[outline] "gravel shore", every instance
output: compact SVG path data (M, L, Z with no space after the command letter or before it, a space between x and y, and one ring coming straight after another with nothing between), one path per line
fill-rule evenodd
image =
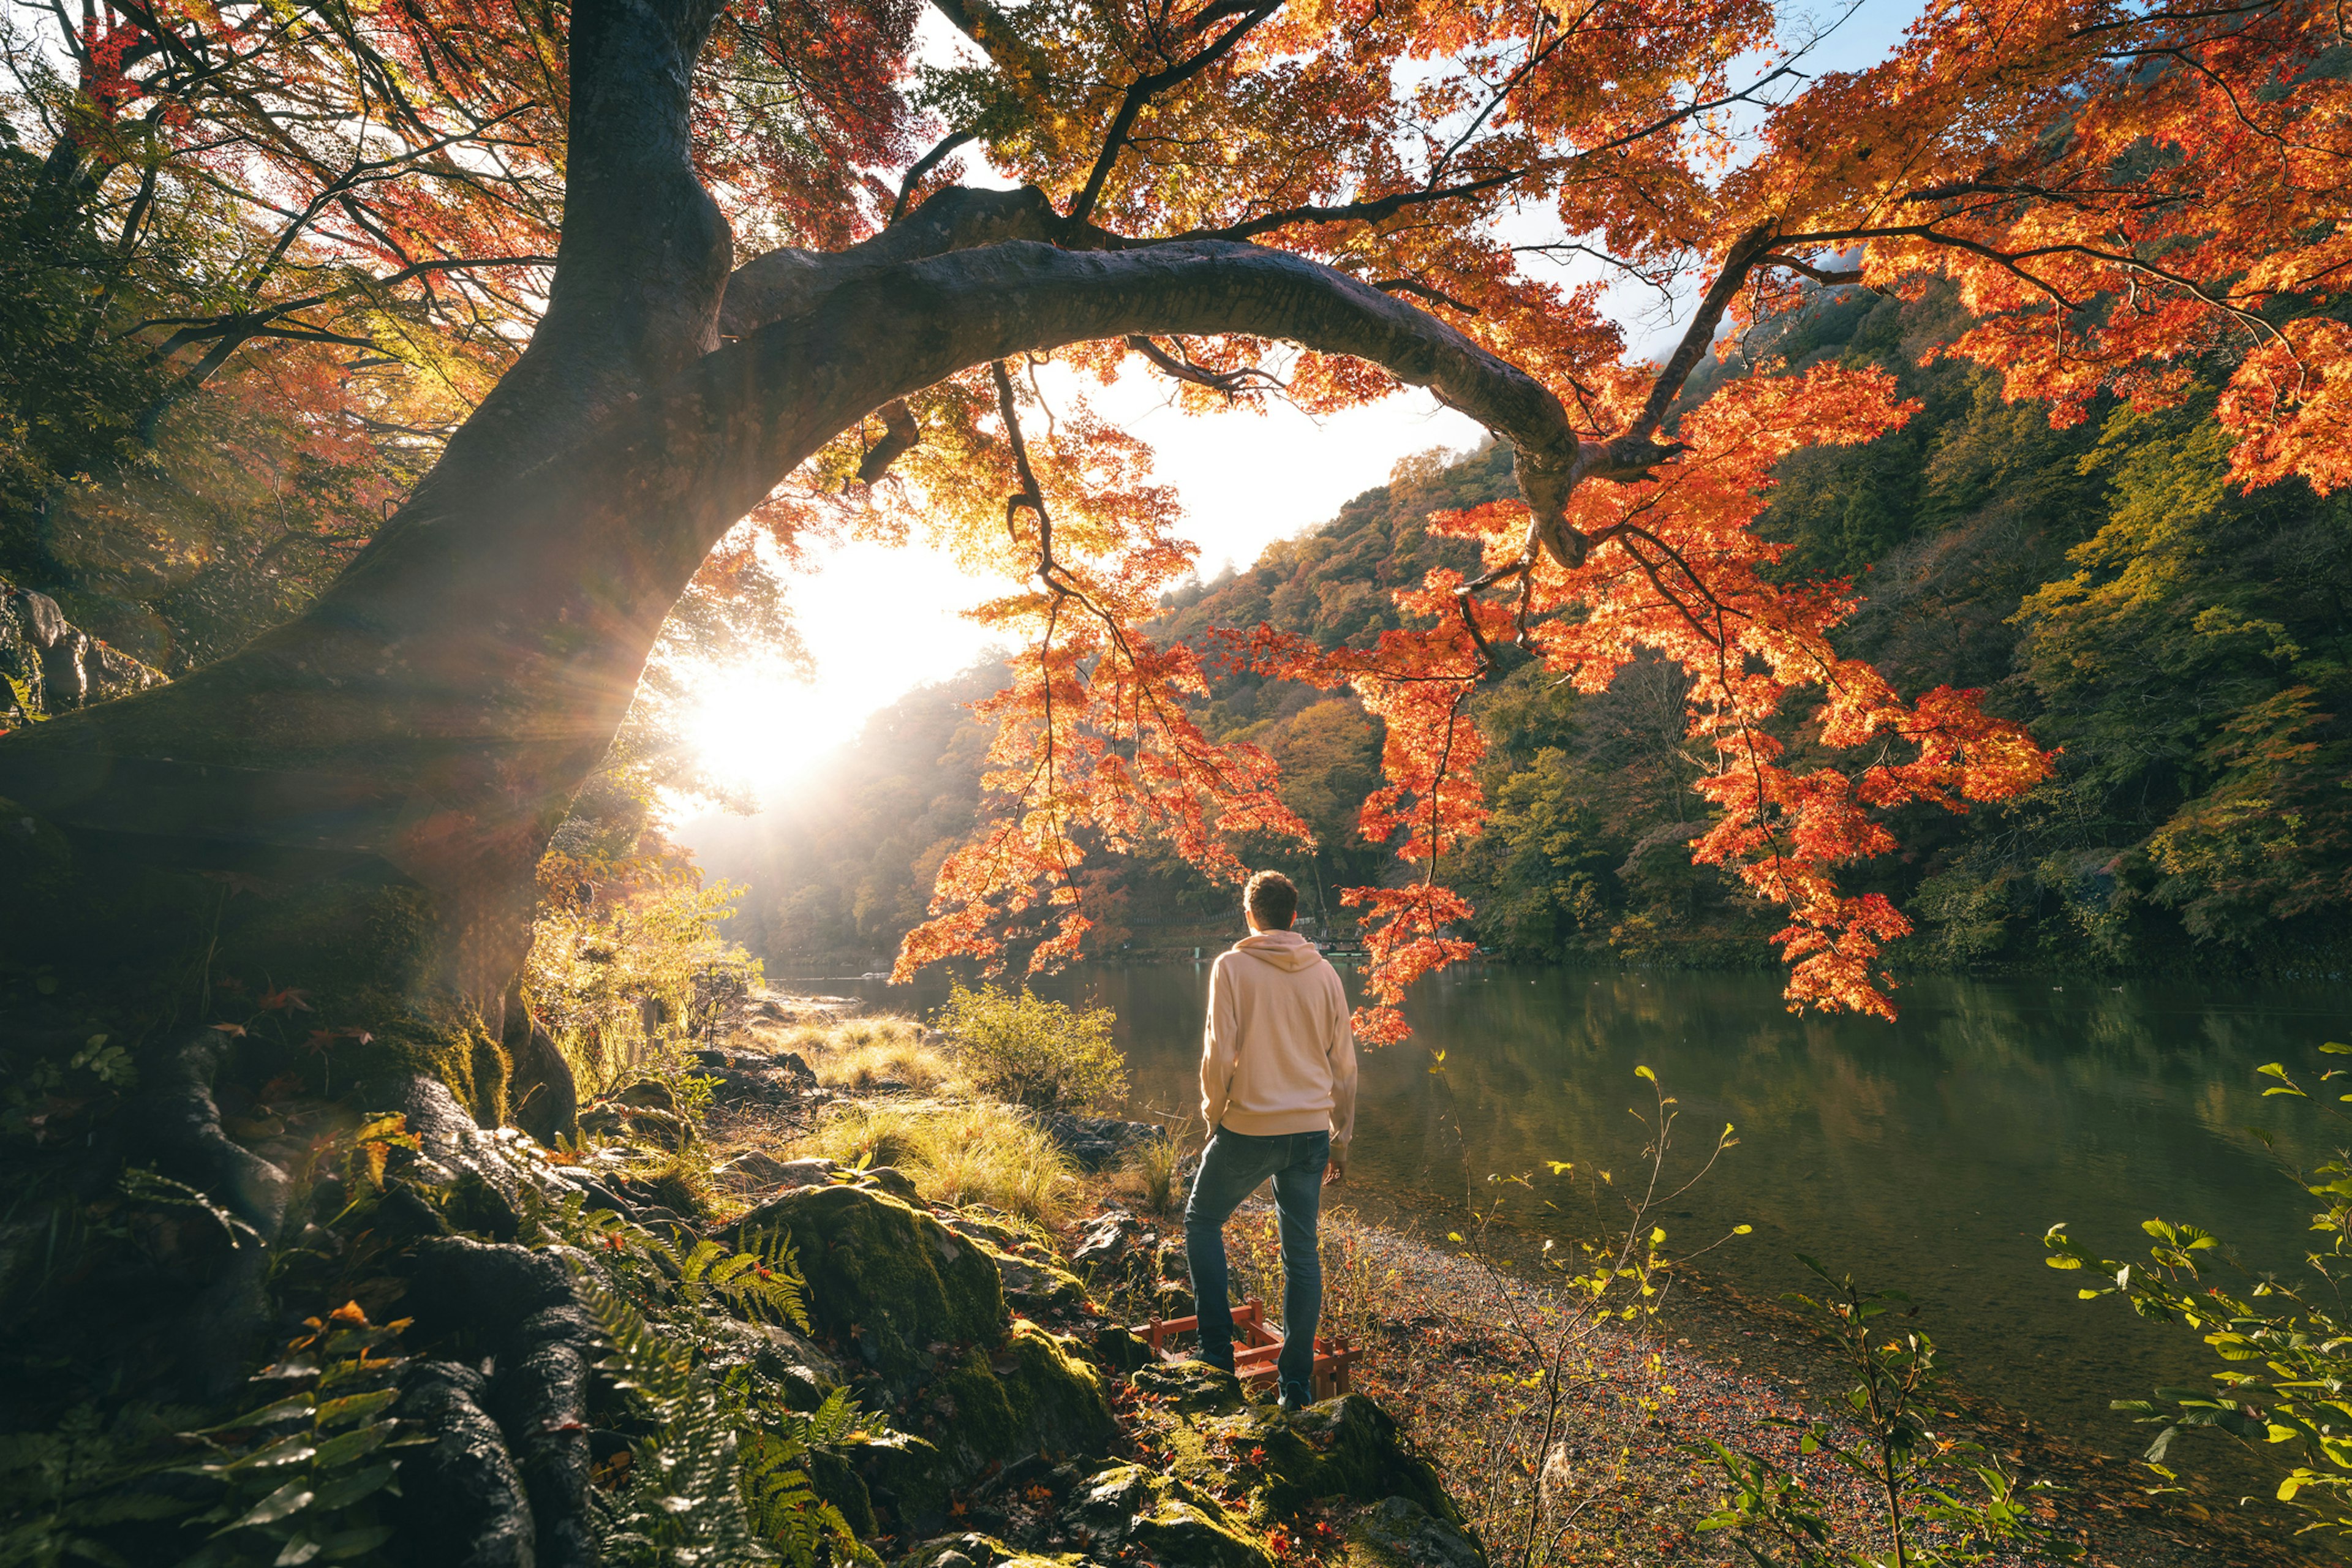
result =
M1573 1391L1549 1468L1549 1505L1538 1505L1536 1478L1544 1472L1535 1345L1556 1346L1571 1313L1543 1278L1490 1268L1454 1246L1428 1244L1337 1208L1327 1218L1327 1324L1371 1352L1356 1386L1381 1402L1439 1466L1499 1559L1525 1538L1533 1518L1549 1563L1629 1568L1742 1560L1725 1534L1693 1529L1726 1491L1721 1469L1689 1447L1710 1438L1766 1458L1803 1479L1843 1542L1878 1545L1874 1497L1858 1476L1822 1456L1801 1454L1796 1432L1769 1423L1830 1416L1849 1381L1804 1324L1785 1310L1677 1282L1658 1318L1590 1332L1578 1342ZM2275 1507L2217 1507L2192 1498L2150 1499L2129 1465L2051 1438L2001 1409L1956 1395L1956 1417L1940 1436L1979 1442L2023 1479L2053 1482L2046 1519L2086 1550L2082 1561L2118 1568L2265 1568L2322 1560L2308 1542L2287 1544L2292 1521ZM1233 1244L1244 1288L1278 1300L1271 1248L1272 1211L1261 1201L1237 1215Z

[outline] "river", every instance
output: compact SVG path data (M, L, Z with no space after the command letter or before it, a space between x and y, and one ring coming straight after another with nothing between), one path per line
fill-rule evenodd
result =
M2114 1258L2144 1257L2140 1221L2153 1215L2205 1226L2266 1267L2297 1258L2311 1204L2281 1173L2335 1147L2338 1128L2316 1104L2262 1095L2256 1068L2283 1059L2308 1083L2321 1041L2352 1038L2352 985L1925 978L1900 990L1900 1021L1790 1016L1771 974L1609 972L1469 965L1422 983L1405 1006L1413 1039L1365 1056L1358 1118L1357 1199L1371 1214L1443 1231L1495 1174L1537 1173L1532 1201L1562 1194L1545 1161L1627 1172L1643 1140L1628 1109L1648 1109L1647 1065L1680 1103L1679 1142L1700 1153L1727 1121L1740 1142L1664 1222L1683 1248L1752 1225L1702 1266L1741 1291L1768 1298L1805 1284L1798 1252L1914 1299L1960 1384L2115 1453L2135 1453L2146 1437L2106 1406L2166 1383L2202 1382L2207 1352L2180 1330L2141 1322L2115 1300L2077 1301L2082 1275L2049 1270L2041 1236L2055 1221ZM1191 1107L1207 969L1186 964L1080 967L1039 987L1048 994L1116 1009L1138 1110ZM799 983L904 1012L940 1001L945 980L908 988L835 980ZM1577 1198L1559 1229L1596 1228L1593 1203Z

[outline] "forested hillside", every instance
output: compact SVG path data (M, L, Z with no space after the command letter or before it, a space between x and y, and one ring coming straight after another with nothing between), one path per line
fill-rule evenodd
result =
M1791 578L1853 578L1862 604L1842 637L1912 694L1942 682L1987 689L1987 705L2061 750L2057 775L2022 800L1958 816L1916 809L1900 826L1901 855L1857 875L1895 898L1920 927L1897 957L1911 963L2340 968L2352 885L2352 499L2316 497L2298 480L2244 495L2231 489L2210 390L2192 385L2162 415L2104 406L2072 429L2053 429L2043 405L2003 402L1995 376L1932 353L1967 324L1948 296L1913 301L1826 290L1779 337L1746 348L1796 370L1825 359L1891 370L1920 409L1905 428L1870 446L1803 450L1783 463L1764 531L1789 550L1780 570ZM1478 940L1517 958L1761 964L1778 919L1685 851L1704 822L1683 737L1682 677L1671 665L1636 666L1599 696L1578 696L1508 663L1476 710L1491 747L1483 777L1494 811L1485 839L1444 874L1476 903ZM994 688L999 672L979 668L897 702L809 793L706 836L706 864L750 885L740 934L782 964L876 963L920 916L940 859L975 820L985 733L961 707ZM1465 457L1414 456L1325 525L1270 547L1253 568L1170 595L1158 634L1195 639L1212 626L1259 624L1363 647L1399 619L1388 593L1437 565L1467 566L1470 545L1428 533L1428 514L1511 494L1508 452L1493 447ZM1377 780L1380 735L1351 697L1222 672L1203 716L1213 735L1255 741L1283 763L1286 798L1321 839L1311 858L1263 846L1253 860L1293 870L1313 908L1336 913L1337 889L1398 874L1387 854L1355 832L1353 805ZM1231 923L1229 890L1206 886L1171 857L1098 859L1084 887L1103 951L1185 948Z

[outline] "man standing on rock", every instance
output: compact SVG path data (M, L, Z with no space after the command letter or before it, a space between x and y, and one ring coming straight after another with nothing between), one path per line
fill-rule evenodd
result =
M1185 1208L1187 1252L1197 1306L1202 1359L1230 1373L1234 1367L1223 1225L1245 1197L1272 1177L1285 1274L1282 1350L1277 1365L1282 1406L1295 1410L1311 1403L1315 1335L1322 1296L1318 1236L1320 1185L1344 1178L1352 1128L1357 1071L1348 1002L1337 971L1291 928L1298 901L1295 884L1279 873L1263 870L1248 879L1243 899L1250 934L1213 963L1201 1072L1203 1119L1211 1133Z

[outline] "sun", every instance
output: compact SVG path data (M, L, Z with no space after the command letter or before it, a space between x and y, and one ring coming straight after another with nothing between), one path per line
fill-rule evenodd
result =
M696 680L682 733L702 768L719 784L759 796L800 774L821 756L834 739L820 720L821 697L806 679L772 662L714 668Z

